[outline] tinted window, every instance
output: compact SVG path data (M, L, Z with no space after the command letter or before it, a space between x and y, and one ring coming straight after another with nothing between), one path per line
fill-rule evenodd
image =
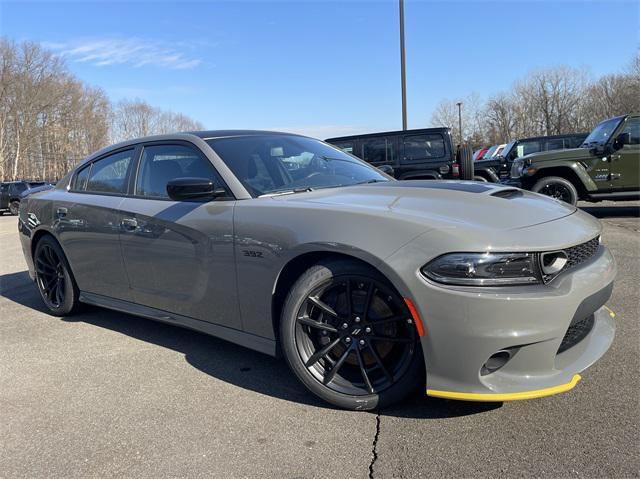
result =
M253 196L259 196L264 194L321 188L326 188L388 180L374 168L334 147L314 139L290 135L251 135L207 140L208 144L212 147L237 178Z
M585 136L575 136L573 137L565 138L564 141L564 148L576 148L580 146L583 142L585 138Z
M547 140L546 145L546 150L556 150L563 149L564 147L564 140L560 138L561 139L553 139Z
M208 159L202 157L195 149L182 145L155 145L145 147L143 153L138 170L136 182L136 195L157 198L168 198L166 187L168 182L173 179L185 177L215 179L215 171Z
M28 185L25 183L17 183L14 185L14 189L17 193L21 193L28 189Z
M126 177L129 165L133 154L133 150L129 150L108 156L93 163L90 172L86 187L86 191L94 192L117 193L124 193L126 190Z
M87 183L89 177L90 169L91 165L88 165L83 168L77 173L72 186L72 190L79 191L83 191L86 189Z
M366 139L362 140L362 151L363 153L362 158L368 162L373 163L394 162L395 156L393 141L387 138L376 138L372 139Z
M352 154L356 154L354 152L354 142L350 141L342 141L340 142L334 142L333 145L348 153Z
M541 151L540 141L535 141L528 141L520 143L517 147L517 157L525 156L529 154L534 153Z
M425 135L406 136L403 141L404 147L404 158L409 161L416 160L425 160L436 158L440 158L445 156L445 145L443 137L437 134L425 134Z
M624 129L621 133L630 133L630 145L636 145L640 144L640 118L630 118L627 122Z

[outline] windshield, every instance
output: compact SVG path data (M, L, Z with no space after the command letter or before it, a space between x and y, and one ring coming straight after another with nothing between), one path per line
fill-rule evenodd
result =
M499 146L500 145L495 145L491 147L490 147L483 156L482 159L488 159L492 157L494 152L496 151Z
M382 181L390 181L388 177L369 165L343 152L320 141L309 138L290 135L256 135L221 138L206 140L244 186L255 197L271 193L305 191L312 189L326 188Z
M610 138L613 133L621 120L620 118L617 118L604 121L595 127L595 128L587 137L582 145L584 147L591 147L597 145L602 145L606 143Z

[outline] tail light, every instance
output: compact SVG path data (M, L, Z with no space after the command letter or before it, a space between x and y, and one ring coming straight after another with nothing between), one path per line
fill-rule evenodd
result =
M455 177L459 177L460 173L460 170L459 165L457 162L452 164L452 176Z

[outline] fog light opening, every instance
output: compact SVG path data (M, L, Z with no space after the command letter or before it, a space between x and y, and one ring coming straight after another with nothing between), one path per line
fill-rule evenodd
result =
M482 367L480 372L481 376L485 376L494 372L498 370L504 366L512 357L512 353L508 350L500 350L493 354Z

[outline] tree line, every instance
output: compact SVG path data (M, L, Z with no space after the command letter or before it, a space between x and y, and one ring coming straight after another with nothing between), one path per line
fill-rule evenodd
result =
M179 131L204 129L200 123L182 114L162 110L140 100L125 100L115 103L110 101L104 91L86 84L78 79L70 72L63 59L36 43L30 42L17 43L0 37L0 181L23 179L44 180L57 180L85 156L111 143L141 136Z
M432 126L446 126L452 128L452 136L455 143L468 143L477 148L505 142L518 138L590 131L598 122L610 117L640 111L640 54L636 54L628 66L621 72L602 76L594 80L583 70L563 66L532 71L525 78L515 82L509 91L501 92L483 101L477 93L471 93L465 98L453 100L445 99L438 104L431 118ZM457 102L462 101L462 135L460 134Z

